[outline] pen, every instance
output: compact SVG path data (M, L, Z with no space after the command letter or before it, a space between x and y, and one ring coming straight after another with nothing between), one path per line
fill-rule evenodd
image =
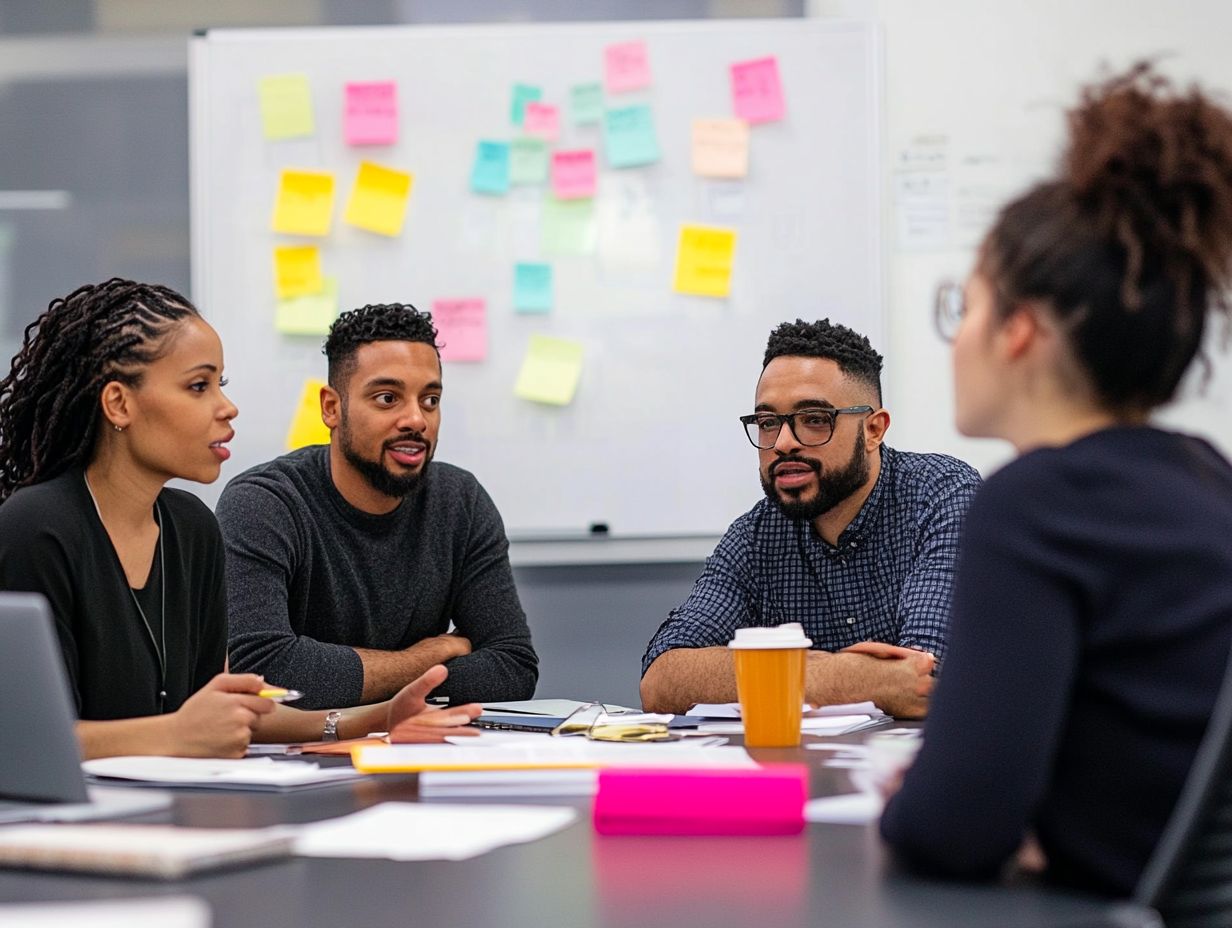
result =
M300 691L279 687L267 687L260 690L256 695L279 703L290 702L301 698L303 695Z

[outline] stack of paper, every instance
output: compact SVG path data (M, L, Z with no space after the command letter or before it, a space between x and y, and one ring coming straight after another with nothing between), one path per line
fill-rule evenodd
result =
M648 768L677 767L749 768L759 766L742 748L701 746L688 742L622 744L592 741L582 738L537 738L533 743L521 739L481 746L457 745L397 745L356 747L352 757L355 767L367 773L414 772L430 770L496 770L631 767Z
M363 774L347 767L321 767L312 762L279 760L266 756L229 760L169 757L121 756L87 761L81 764L85 773L97 781L115 785L212 788L279 791L320 786L361 778Z
M869 700L864 702L816 707L805 704L802 715L802 731L807 734L818 735L836 735L852 733L884 723L889 718ZM715 734L743 734L740 703L723 704L697 704L687 712L687 716L711 720L698 725L699 732Z

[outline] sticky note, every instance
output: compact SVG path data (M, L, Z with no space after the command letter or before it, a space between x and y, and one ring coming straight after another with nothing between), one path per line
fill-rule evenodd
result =
M348 82L345 86L344 138L348 145L387 145L396 143L398 134L397 86L394 81Z
M312 135L314 131L314 121L310 87L307 76L303 74L287 74L263 77L259 82L259 98L264 134L267 139L274 140Z
M486 358L488 338L485 300L478 298L460 298L456 299L438 299L433 302L432 319L437 329L441 361L466 362L482 361Z
M528 102L525 108L523 126L523 131L529 136L540 138L549 141L554 141L558 138L560 126L559 111L556 106L534 102Z
M279 332L291 335L326 335L338 314L338 278L325 276L321 292L280 300L276 304L275 326Z
M612 168L636 167L652 163L659 160L660 155L651 108L645 104L607 110L604 125L604 136L607 161Z
M777 59L773 56L731 64L731 80L733 100L733 110L734 114L752 124L783 120L785 107Z
M360 163L355 183L348 201L344 217L347 223L366 230L389 236L398 236L401 232L413 179L411 174L366 161Z
M571 121L576 125L583 125L600 123L603 117L605 104L602 84L596 82L573 85L570 91L570 113Z
M639 40L615 44L606 47L604 51L606 89L608 93L622 93L641 89L651 86L651 76L648 56L644 41Z
M329 234L332 217L334 186L333 174L326 172L283 170L280 177L280 183L271 224L273 231L286 234L322 236Z
M575 341L535 334L531 338L514 389L516 397L536 402L554 405L567 405L572 401L581 374L583 361L583 345Z
M553 308L553 272L551 264L541 263L516 263L515 268L514 293L514 310L520 313L547 313Z
M477 145L475 159L471 175L471 188L475 193L490 194L503 194L507 192L510 184L510 145L504 142L480 141Z
M510 144L509 181L515 185L530 185L544 183L548 179L549 163L547 143L540 139L530 138L514 139Z
M741 178L748 175L749 128L747 123L740 119L716 118L692 120L692 165L694 173L701 176L721 178Z
M330 431L324 424L321 418L320 401L320 391L326 384L321 380L309 379L304 383L299 401L288 432L286 442L289 451L309 445L330 444Z
M514 126L523 126L525 107L527 103L541 100L542 94L541 87L519 83L515 83L512 90L511 111L511 121Z
M548 198L543 204L540 231L542 251L548 254L565 255L587 255L595 253L596 225L592 199L563 200Z
M724 228L686 225L681 227L675 269L674 289L680 293L714 297L725 297L729 294L736 239L736 230Z
M553 153L551 164L553 194L560 199L573 199L593 197L595 193L597 175L594 151L589 149L558 151Z
M323 284L320 255L318 247L310 245L295 246L275 246L274 253L275 294L279 299L283 299L322 292Z

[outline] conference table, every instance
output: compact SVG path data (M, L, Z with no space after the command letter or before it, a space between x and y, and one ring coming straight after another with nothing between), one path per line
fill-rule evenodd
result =
M208 900L216 928L380 928L384 926L473 926L479 928L686 926L830 926L868 928L980 926L990 928L1151 924L1138 909L1026 882L997 886L942 882L918 878L897 869L882 847L875 825L809 824L801 835L756 837L676 837L600 836L591 828L589 799L537 797L529 799L429 799L433 802L522 802L576 806L581 814L571 826L540 841L506 847L466 861L397 862L380 859L292 858L171 882L0 870L0 902L61 901L189 894ZM380 775L312 790L279 794L179 791L172 809L144 820L207 827L251 827L316 821L388 801L420 801L415 775ZM851 793L848 771L825 765L832 752L800 749L751 749L758 762L802 762L809 766L811 796ZM836 739L859 742L864 734Z

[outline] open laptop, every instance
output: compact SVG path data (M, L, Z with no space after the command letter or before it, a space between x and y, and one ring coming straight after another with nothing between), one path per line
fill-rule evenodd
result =
M0 752L0 823L39 821L78 821L131 816L168 808L173 801L169 795L119 788L87 787L82 770L80 752L74 729L75 711L47 601L39 594L0 592L0 712L4 719L5 735Z

